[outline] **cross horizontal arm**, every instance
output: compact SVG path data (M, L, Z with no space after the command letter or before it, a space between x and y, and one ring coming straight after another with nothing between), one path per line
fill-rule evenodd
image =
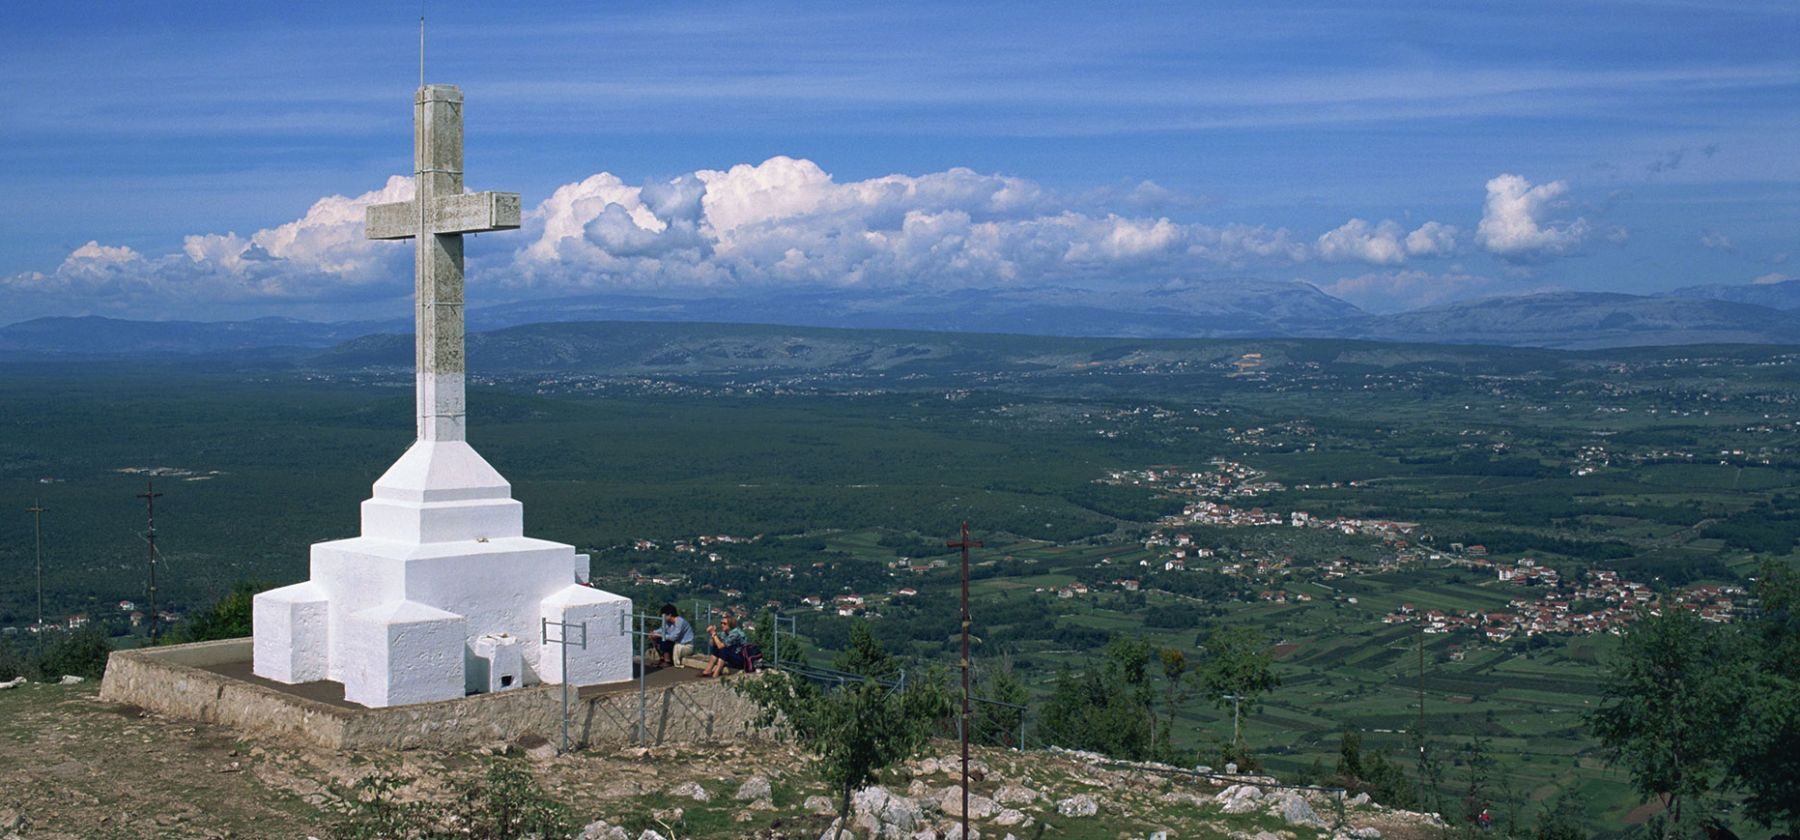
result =
M427 229L433 234L447 235L518 229L521 224L521 200L519 194L506 192L480 192L441 197L430 205L425 221ZM413 238L419 231L420 221L415 201L370 205L366 208L365 237L374 240L396 240Z

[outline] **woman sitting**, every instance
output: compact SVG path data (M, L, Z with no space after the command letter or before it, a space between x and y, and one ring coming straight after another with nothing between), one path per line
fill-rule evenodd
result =
M748 670L747 637L743 630L736 626L737 622L728 614L721 618L719 624L707 626L713 653L713 662L702 672L701 677L715 677L723 673L724 668L731 667L740 670Z

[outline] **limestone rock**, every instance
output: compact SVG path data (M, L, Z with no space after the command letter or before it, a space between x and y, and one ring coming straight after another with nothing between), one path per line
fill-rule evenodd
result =
M1066 817L1087 817L1094 816L1098 811L1098 804L1092 796L1085 794L1080 794L1057 802L1057 814Z
M872 813L879 814L893 796L884 786L874 785L853 792L851 799L851 808L854 813Z
M1172 791L1158 796L1158 801L1168 804L1199 806L1212 801L1205 797L1186 791Z
M84 677L73 675L63 675L59 681L58 685L76 685L84 682Z
M733 795L734 800L753 800L770 798L773 794L769 779L760 775L753 775L743 783Z
M1221 804L1224 813L1231 814L1247 813L1258 809L1260 801L1263 797L1262 791L1254 785L1232 785L1217 795L1214 800Z
M852 809L855 816L855 825L871 837L890 838L903 838L917 831L923 823L924 813L918 802L908 797L895 795L881 786L872 786L855 792L852 798Z
M604 820L596 820L583 827L581 833L576 836L576 840L631 840L630 835L621 827L613 825Z
M654 830L650 829L645 829L636 840L669 840L665 836Z
M683 809L679 807L664 809L656 809L652 811L652 816L653 820L666 825L672 825L680 822L683 818L685 813Z
M527 748L525 752L526 757L534 761L548 761L554 759L558 754L558 746L553 742L546 742Z
M920 779L915 779L910 783L906 794L914 799L927 800L935 799L935 790L932 786Z
M913 772L918 775L930 775L940 772L940 766L938 760L934 758L928 757L916 762L913 768Z
M1274 811L1280 815L1288 825L1300 825L1317 828L1325 828L1329 825L1318 816L1304 797L1289 790L1270 797Z
M1371 801L1370 796L1366 793L1360 793L1355 796L1348 799L1345 804L1352 807L1363 806L1368 805Z
M775 811L776 807L770 798L761 798L751 802L747 808L751 811Z
M1010 806L1029 805L1040 799L1042 795L1037 791L1022 785L1004 785L994 792L993 799L1000 804Z
M0 682L0 690L12 689L26 684L28 681L24 676L18 676L10 680L4 682Z
M968 798L968 816L972 819L986 819L1000 810L994 800L987 797L971 793ZM946 788L938 802L946 815L960 818L963 814L963 802L961 787Z
M1009 827L1017 826L1022 827L1031 825L1033 821L1031 817L1018 810L1011 808L1002 809L992 820L997 825Z
M698 782L686 781L671 787L668 792L669 795L691 799L697 802L707 802L711 800L711 796Z
M802 807L812 814L826 816L835 814L838 808L828 797L817 795L806 797Z
M943 840L965 840L960 823L955 823L942 833ZM982 836L979 828L971 826L969 832L967 840L978 840Z
M941 758L936 761L939 772L960 776L962 767L960 754ZM971 756L969 763L969 769L972 777L978 774L985 775L988 771L988 766L984 761Z

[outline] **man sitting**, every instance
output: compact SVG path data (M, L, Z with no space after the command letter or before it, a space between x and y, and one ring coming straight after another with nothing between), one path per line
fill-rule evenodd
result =
M660 611L663 623L657 630L652 631L649 635L654 644L656 655L655 667L665 667L669 665L680 665L683 659L693 650L694 633L690 623L680 616L675 604L664 604Z

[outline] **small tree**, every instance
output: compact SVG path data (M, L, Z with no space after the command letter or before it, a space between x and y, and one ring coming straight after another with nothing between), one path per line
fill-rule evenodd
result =
M53 680L62 675L73 675L93 679L103 676L111 648L109 637L100 626L91 624L78 630L53 635L45 650L38 669L43 679Z
M1463 745L1459 756L1466 774L1463 801L1463 816L1466 824L1478 824L1480 815L1488 810L1491 805L1488 784L1494 761L1491 755L1487 739L1478 736Z
M1233 702L1225 698L1229 695L1241 696L1241 703L1254 703L1257 697L1279 686L1280 681L1273 671L1273 657L1268 653L1263 639L1255 628L1242 625L1221 627L1210 635L1205 646L1208 656L1198 672L1203 689L1218 708L1230 708ZM1242 753L1240 736L1239 743L1233 744L1234 752Z
M1367 792L1374 800L1390 807L1411 808L1417 804L1416 790L1402 768L1380 752L1364 753L1360 733L1347 728L1342 735L1339 758L1331 781L1352 793Z
M1050 699L1044 704L1037 731L1044 741L1068 748L1090 750L1118 757L1137 760L1152 758L1154 747L1152 732L1154 694L1149 681L1148 664L1151 648L1144 640L1116 639L1107 645L1100 665L1079 673L1064 669L1057 676Z
M1585 816L1578 798L1562 794L1552 803L1546 803L1531 836L1533 840L1585 840L1590 836L1584 825Z
M737 681L734 686L759 706L758 724L764 726L783 724L802 746L819 757L820 778L840 794L839 829L848 823L851 795L856 789L876 781L878 771L912 755L926 743L936 722L951 714L954 707L938 673L908 681L904 690L888 687L872 678L822 691L806 679L789 672L769 671L757 679Z
M1175 724L1178 709L1191 696L1191 685L1186 679L1189 669L1189 662L1185 653L1178 648L1162 648L1157 654L1164 680L1164 696L1166 720L1160 740L1159 752L1165 757L1172 757Z
M1022 707L1027 705L1030 699L1029 690L1013 669L1009 660L1001 658L991 666L977 670L976 696L995 703L978 705L974 734L978 742L989 744L1007 744L1018 737L1024 714Z
M1587 716L1588 726L1609 752L1613 762L1625 765L1640 796L1660 798L1677 833L1687 829L1685 804L1712 791L1730 754L1730 733L1746 698L1742 688L1750 678L1742 670L1732 636L1685 610L1672 609L1659 616L1641 615L1627 633L1618 656L1608 664L1601 705Z
M240 582L228 593L210 607L195 612L173 632L163 636L163 643L182 643L249 637L253 630L253 601L255 594L270 587L259 583Z
M451 810L457 835L488 840L509 840L528 837L567 837L576 830L577 825L568 807L545 794L529 771L516 760L492 759L488 763L481 781L464 784Z
M1440 815L1444 813L1443 800L1444 768L1442 758L1438 755L1435 745L1419 731L1415 730L1412 734L1412 745L1417 757L1418 791L1419 806L1429 808Z
M896 675L901 664L888 654L884 647L874 635L867 622L858 620L850 625L848 647L834 659L832 664L835 669L878 679L889 679Z
M1752 640L1748 695L1729 773L1732 785L1745 793L1745 805L1748 815L1765 825L1786 824L1790 832L1800 826L1800 576L1791 565L1770 560L1759 569L1756 591L1761 608L1757 617L1742 626Z
M8 681L18 676L37 677L37 661L9 637L0 636L0 681Z

